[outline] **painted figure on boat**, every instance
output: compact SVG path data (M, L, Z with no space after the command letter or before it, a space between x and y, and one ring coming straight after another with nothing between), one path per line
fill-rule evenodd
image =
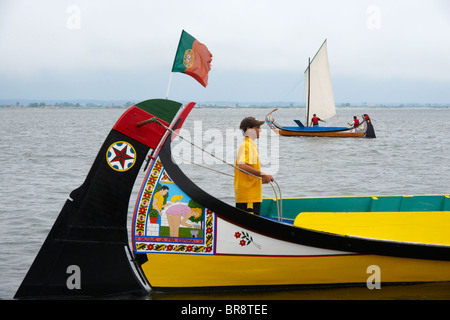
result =
M159 184L160 189L156 192L155 193L152 205L152 209L157 211L157 212L161 217L162 215L161 210L169 205L165 203L167 202L166 201L169 189L167 186L160 186Z
M192 225L187 223L188 220L195 221L201 219L203 212L203 207L194 200L190 200L188 204L186 204L179 202L171 205L166 211L167 219L169 224L170 236L173 237L179 237L179 232L180 226L192 228ZM198 231L196 232L191 232L192 237L196 237Z

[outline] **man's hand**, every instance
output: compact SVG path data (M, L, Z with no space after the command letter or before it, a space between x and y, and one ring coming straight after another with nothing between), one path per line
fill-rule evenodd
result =
M262 177L262 183L265 184L269 183L270 182L274 181L274 177L273 179L272 175L268 174L262 173L261 179Z
M265 173L255 169L249 165L247 164L238 164L239 168L243 170L252 174L253 175L261 177L262 183L265 184L266 184L275 180L274 179L272 176L272 175Z

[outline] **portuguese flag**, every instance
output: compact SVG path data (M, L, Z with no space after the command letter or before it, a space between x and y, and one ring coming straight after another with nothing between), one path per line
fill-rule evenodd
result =
M172 70L172 72L179 72L184 73L193 77L201 84L206 87L208 83L208 73L211 68L212 55L209 51L206 46L201 43L184 30L183 29L180 39Z

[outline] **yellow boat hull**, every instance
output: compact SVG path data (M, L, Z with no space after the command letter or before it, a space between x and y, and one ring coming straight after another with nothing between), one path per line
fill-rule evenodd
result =
M377 276L381 283L400 283L450 281L450 262L371 255L308 256L300 257L258 256L240 256L224 255L202 256L175 254L148 254L148 261L141 266L153 290L163 289L165 291L172 288L178 290L201 287L206 289L211 288L261 287L280 286L334 285L351 284L365 285L372 280L372 276ZM370 269L373 265L376 269Z

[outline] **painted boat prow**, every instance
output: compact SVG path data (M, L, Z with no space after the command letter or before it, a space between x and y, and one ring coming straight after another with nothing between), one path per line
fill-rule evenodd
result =
M59 297L94 297L131 294L136 295L147 295L148 291L133 264L133 255L129 245L127 227L128 203L135 180L144 161L151 150L155 157L169 133L154 121L138 127L138 123L154 118L173 129L179 128L196 103L190 103L182 109L182 103L161 99L153 99L141 102L125 111L113 127L99 151L85 180L80 187L71 192L70 197L66 202L35 259L16 293L14 298L21 299Z

